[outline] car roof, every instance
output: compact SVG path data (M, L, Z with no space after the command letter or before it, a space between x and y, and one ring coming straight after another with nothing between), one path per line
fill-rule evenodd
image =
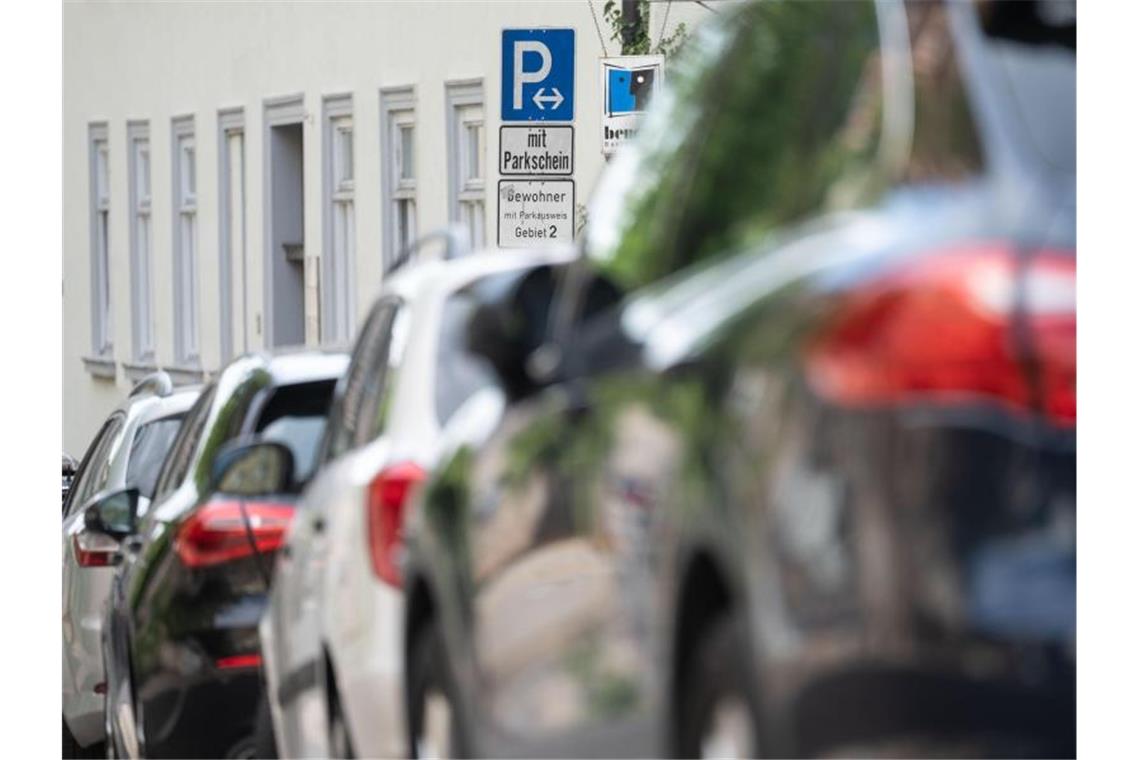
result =
M347 348L340 346L310 347L297 346L247 353L237 358L223 369L224 374L228 368L240 363L245 365L247 372L251 364L258 365L269 374L272 384L278 386L339 379L347 367L349 359Z
M129 417L133 418L139 415L145 415L150 419L188 409L201 392L203 386L199 384L170 387L156 391L145 389L139 392L139 385L116 407L116 411L124 412Z
M176 387L168 396L156 397L144 399L150 403L139 404L138 423L143 424L159 419L188 411L202 392L202 385Z
M379 297L394 295L413 300L423 287L434 286L449 290L484 275L550 264L567 263L575 259L578 253L576 248L570 245L561 245L542 248L509 250L499 249L484 249L462 257L448 260L433 259L413 262L396 272L384 284Z

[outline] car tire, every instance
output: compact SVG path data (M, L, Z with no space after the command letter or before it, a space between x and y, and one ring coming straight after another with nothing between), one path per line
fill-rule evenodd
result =
M708 624L699 636L689 661L685 691L680 697L679 733L675 756L687 758L702 757L759 757L761 752L756 686L751 679L750 652L743 617L738 613L732 612L718 617Z
M469 756L468 746L456 705L454 684L447 661L440 634L434 622L430 621L419 630L413 643L408 684L409 758L452 758Z

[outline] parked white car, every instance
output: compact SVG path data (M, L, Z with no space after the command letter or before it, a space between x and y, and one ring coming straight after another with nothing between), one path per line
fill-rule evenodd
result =
M145 378L110 415L94 439L77 470L63 508L62 697L65 757L97 749L104 739L104 675L101 644L103 614L117 559L118 543L104 534L90 533L84 529L84 510L103 494L125 488L138 488L140 514L149 505L159 470L183 418L199 394L199 387L174 389L166 373L156 373Z
M403 593L401 587L402 523L407 494L424 477L451 431L479 425L481 419L495 420L503 399L489 388L490 366L466 351L466 327L474 300L472 289L507 287L523 276L543 276L545 269L571 260L572 248L541 251L484 252L455 260L416 263L389 276L357 339L348 371L338 385L323 443L320 467L304 493L285 547L279 555L269 606L260 626L264 669L278 757L405 757L410 750L403 712Z

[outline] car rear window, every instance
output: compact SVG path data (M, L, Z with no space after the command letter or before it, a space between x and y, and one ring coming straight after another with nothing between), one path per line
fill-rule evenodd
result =
M153 498L161 466L177 434L185 415L178 414L156 420L138 427L132 442L127 466L126 479L127 486L137 488L140 494L148 499Z
M303 484L309 479L315 467L317 451L324 431L336 380L328 380L283 386L276 388L259 415L255 429L261 439L280 443L290 448L294 458L296 482Z

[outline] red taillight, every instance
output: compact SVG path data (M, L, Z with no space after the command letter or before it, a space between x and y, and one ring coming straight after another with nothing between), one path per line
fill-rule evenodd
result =
M273 552L281 547L294 513L294 506L287 504L246 501L244 506L250 523L248 532L238 501L220 500L207 503L191 516L179 529L175 542L175 549L183 564L191 568L211 566L250 556L254 553L254 544L259 553Z
M1075 257L1070 253L1044 252L1033 254L1019 282L1017 252L1001 244L936 255L916 262L853 293L807 351L808 382L824 397L848 406L872 407L920 399L951 403L983 398L1022 411L1036 411L1036 396L1030 372L1038 377L1042 410L1054 424L1073 426L1076 419L1076 358ZM1022 305L1024 325L1018 323L1015 308ZM1024 355L1023 346L1033 351L1032 362Z
M425 478L425 471L415 463L405 462L388 467L376 476L369 486L368 499L368 514L369 544L374 572L381 579L394 586L400 586L402 581L397 554L402 541L402 528L405 502L412 487Z
M105 567L113 565L119 547L118 542L109 536L101 533L83 531L73 536L73 546L77 564L82 567Z
M220 658L215 661L215 667L222 670L249 668L256 668L261 666L262 662L262 658L260 654L243 654L224 657Z

